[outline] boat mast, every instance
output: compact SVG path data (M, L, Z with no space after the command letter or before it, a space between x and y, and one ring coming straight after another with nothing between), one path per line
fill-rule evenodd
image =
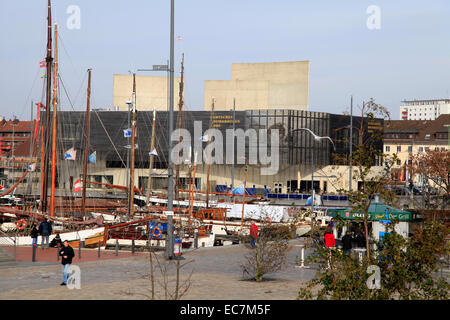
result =
M212 159L208 159L207 175L206 198L206 208L209 208L209 197L210 179L211 160ZM210 117L210 127L211 129L213 116L214 110L214 97L212 100L212 107ZM208 139L209 141L209 136Z
M177 119L177 129L180 129L182 125L182 119L183 97L183 92L184 84L183 80L184 70L184 53L182 53L181 68L181 78L179 90L179 107ZM180 164L176 164L176 175L175 182L176 180L175 193L175 197L178 201L179 197L180 181L179 173L180 175ZM178 145L180 145L181 140L181 136L179 136L178 141Z
M147 202L147 206L150 202L150 198L152 193L152 179L153 161L154 155L150 154L149 176L148 189ZM152 133L151 144L151 151L152 153L155 147L155 141L156 115L156 111L154 108L153 113Z
M246 190L247 177L248 165L248 159L246 156L245 169L244 186L242 208L241 224L241 228L243 227L244 215L245 198Z
M135 144L136 122L136 90L135 73L133 73L133 85L132 108L132 116L131 149L131 160L130 179L129 190L128 211L129 217L133 217L134 201L134 179L135 157Z
M88 79L87 98L86 113L85 120L86 118L85 128L84 151L83 174L82 197L82 209L81 214L84 219L86 212L86 198L87 176L87 167L89 148L89 139L90 117L90 105L91 83L91 69L88 69Z
M58 59L57 42L57 25L55 22L54 38L55 36L55 47L54 68L53 73L54 71L53 92L53 111L52 142L52 146L51 177L51 189L50 212L50 216L54 217L55 213L55 196L56 174L56 161L57 163L56 154L56 143L57 133L56 135L57 127L57 94L58 72L58 62L57 57Z
M44 155L43 168L40 169L43 170L42 190L41 199L41 211L46 213L47 209L48 178L49 147L50 147L50 121L51 116L50 112L51 96L51 79L53 58L52 57L52 45L51 6L51 0L48 0L48 23L47 42L46 71L46 81L47 79L46 88L46 116L44 138Z

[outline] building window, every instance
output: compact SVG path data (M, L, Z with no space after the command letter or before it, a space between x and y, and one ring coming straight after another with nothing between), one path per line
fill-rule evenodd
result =
M397 152L401 152L401 146L397 146Z
M390 146L386 146L386 152L390 152Z
M425 151L428 152L429 151L429 147L425 147Z
M401 163L400 159L397 159L396 162L397 165L401 165Z
M412 146L408 146L408 153L412 153Z
M418 150L419 152L423 152L423 147L419 147Z

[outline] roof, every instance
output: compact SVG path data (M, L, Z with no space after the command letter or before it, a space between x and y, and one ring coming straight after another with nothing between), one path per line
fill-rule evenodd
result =
M431 141L435 140L434 134L439 133L448 132L449 128L446 126L450 124L450 114L444 114L439 116L436 120L397 120L385 121L385 125L384 130L385 133L416 133L417 135L413 140L420 141ZM425 139L426 135L430 135L430 138Z
M14 120L11 120L7 121L3 119L0 123L0 132L30 132L32 129L32 121L19 121L18 119Z

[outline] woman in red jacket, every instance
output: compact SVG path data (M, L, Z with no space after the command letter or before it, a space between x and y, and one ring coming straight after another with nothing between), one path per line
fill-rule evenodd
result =
M329 249L328 268L330 268L331 254L332 256L332 250L335 246L335 240L332 227L330 226L328 226L325 232L324 238L325 244L325 246Z

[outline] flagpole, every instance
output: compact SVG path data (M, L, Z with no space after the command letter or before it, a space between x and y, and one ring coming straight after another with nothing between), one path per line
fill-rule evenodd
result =
M152 191L152 177L153 163L153 159L154 155L150 153L149 177L148 188L147 202L147 206L150 202L150 199ZM154 108L153 113L152 133L151 142L151 153L152 153L155 147L154 145L155 143L155 137L156 117L156 111Z
M86 198L87 176L87 165L89 149L89 140L90 118L90 105L91 83L91 69L88 69L88 78L87 99L86 112L85 121L86 119L85 127L84 152L83 173L82 196L82 208L81 213L83 220L86 213Z
M210 179L211 160L212 159L208 159L207 176L206 196L206 208L209 208L209 197ZM210 126L211 128L213 118L214 108L214 97L212 100L212 104L210 116ZM208 139L209 141L209 136Z
M136 87L135 74L133 74L133 87L132 110L132 120L131 153L131 167L130 174L129 197L129 218L133 217L134 201L134 180L135 158L135 145L136 123Z

